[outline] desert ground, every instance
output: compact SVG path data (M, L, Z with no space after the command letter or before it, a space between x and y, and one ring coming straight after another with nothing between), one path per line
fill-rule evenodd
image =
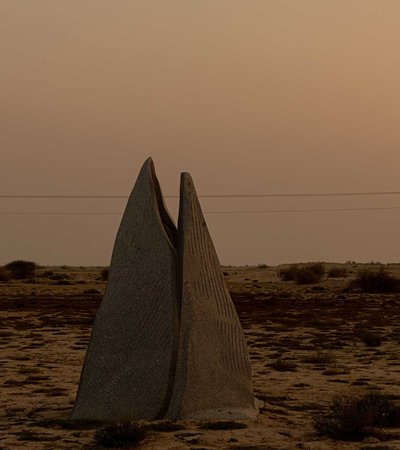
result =
M298 285L291 281L282 281L277 274L279 267L223 267L224 275L245 332L251 358L255 395L265 402L256 420L214 424L184 420L175 424L159 422L143 422L147 437L138 446L144 449L229 449L244 450L313 449L363 449L377 450L400 449L400 428L387 428L357 441L335 440L318 434L313 425L315 417L324 413L334 397L344 395L362 395L372 392L386 393L395 402L400 402L400 294L368 294L348 288L349 283L365 265L350 262L341 266L347 270L347 277L331 278L326 275L316 284ZM70 418L83 361L95 315L106 286L100 276L101 268L67 267L40 267L37 280L18 281L14 280L0 283L1 406L0 411L0 449L102 449L92 440L99 424L71 422ZM391 264L385 268L394 275L400 277L400 265Z

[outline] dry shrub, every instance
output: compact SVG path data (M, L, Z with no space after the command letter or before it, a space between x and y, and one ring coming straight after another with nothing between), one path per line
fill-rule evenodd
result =
M36 266L35 262L20 260L15 260L5 265L4 267L10 274L12 278L17 279L26 279L35 277Z
M294 281L298 284L313 284L317 283L321 280L325 273L325 267L323 263L318 262L316 263L311 263L303 265L292 265L287 268L281 269L278 274L282 281Z
M110 268L106 267L104 268L103 268L100 274L100 277L102 281L108 281L109 273L109 269Z
M292 265L287 268L283 268L279 270L278 274L279 278L283 281L294 281L299 267L298 265Z
M328 412L315 418L314 425L316 429L320 434L328 436L334 439L343 440L359 440L369 435L373 434L376 428L391 427L396 427L400 426L400 408L386 395L378 393L370 393L362 397L352 396L336 397L330 405Z
M368 270L369 269L360 271L355 279L350 283L350 287L354 287L357 288L363 292L370 293L394 293L400 291L400 279L397 278L391 275L386 271L384 267L381 267L378 271Z
M0 268L0 282L5 282L9 281L11 277L10 274L5 268L1 267Z

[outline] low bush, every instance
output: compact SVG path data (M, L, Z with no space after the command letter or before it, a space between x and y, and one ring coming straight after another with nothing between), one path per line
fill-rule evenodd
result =
M374 429L385 427L396 427L400 426L400 409L388 396L378 393L372 393L359 397L355 396L339 397L335 398L330 405L328 412L315 418L314 423L315 428L320 434L328 436L334 439L343 440L359 440L374 433Z
M317 263L319 262L302 265L292 265L287 268L281 269L278 274L282 281L294 281L298 284L313 284L317 283L321 280L325 273L325 268L323 263Z
M323 271L322 274L319 266L311 265L305 265L307 266L300 267L295 279L296 283L299 284L315 284L322 280L324 273Z
M397 278L391 275L386 271L384 267L381 267L378 271L368 270L363 270L358 273L356 278L350 283L351 287L357 288L363 292L370 293L394 293L400 291L400 279Z
M103 268L100 274L100 277L102 281L107 281L109 276L109 269L110 268L106 267L104 268Z
M133 423L119 423L121 424L112 425L96 430L94 437L94 441L95 445L107 448L132 448L137 446L145 437L146 433L143 427Z
M321 277L324 276L325 272L325 268L324 264L320 262L315 262L317 263L311 263L306 265L305 267L309 270L318 275Z
M4 268L10 273L12 278L17 279L23 279L32 278L35 276L36 268L36 264L35 262L20 260L15 260L5 265Z
M287 268L280 269L278 273L279 278L283 281L294 281L296 276L296 274L298 271L299 266L297 265L292 265Z
M4 282L8 281L11 277L10 274L5 268L1 267L0 268L0 282Z

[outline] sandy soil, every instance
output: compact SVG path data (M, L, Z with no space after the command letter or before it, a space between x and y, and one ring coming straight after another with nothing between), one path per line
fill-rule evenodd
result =
M318 435L313 428L313 417L323 411L334 396L345 394L363 394L374 390L390 394L396 401L400 400L400 294L377 295L348 292L345 288L350 278L325 279L317 285L299 286L278 280L275 267L230 267L223 270L244 328L251 356L255 393L266 403L257 420L243 423L244 427L239 429L217 430L204 429L201 422L188 421L180 423L180 430L157 424L144 424L152 429L140 449L234 449L238 450L309 449L400 449L400 430L387 430L380 443L375 437L362 442L334 441ZM1 406L0 411L0 449L93 449L94 424L74 424L69 420L93 320L106 284L98 279L100 268L41 268L38 284L10 282L0 284L0 345L2 357L0 363ZM381 346L367 347L359 337L358 329L373 331L383 338ZM388 270L400 276L400 266L391 265ZM359 267L352 263L348 268L353 276ZM53 272L53 280L43 277L44 271Z

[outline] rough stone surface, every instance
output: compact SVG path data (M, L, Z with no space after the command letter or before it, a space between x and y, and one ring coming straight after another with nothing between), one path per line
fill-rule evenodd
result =
M171 401L167 417L173 419L202 419L251 418L256 416L256 412L251 380L251 369L246 345L240 322L225 283L218 258L205 222L192 180L189 174L183 173L181 178L180 206L178 227L179 231L178 248L181 285L181 322L177 365Z
M129 420L140 418L151 419L163 417L169 404L176 360L178 341L178 273L175 247L176 228L164 205L152 160L148 159L144 164L131 194L116 239L110 269L107 291L96 317L90 343L85 360L73 415L73 419L91 419L104 421Z

